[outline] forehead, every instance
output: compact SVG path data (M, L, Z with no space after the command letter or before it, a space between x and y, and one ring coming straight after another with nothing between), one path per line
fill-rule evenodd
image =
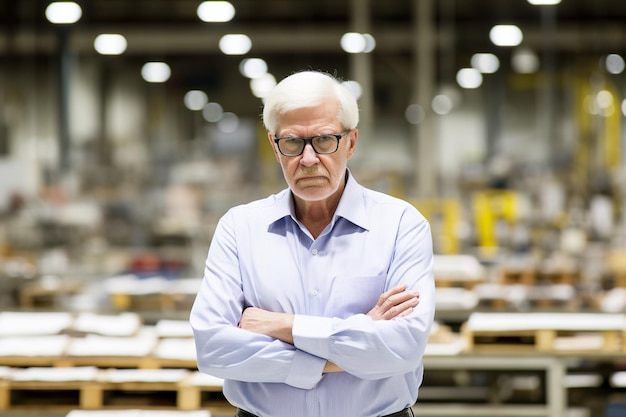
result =
M338 116L338 103L330 101L313 107L304 107L288 111L282 114L278 119L278 128L279 132L284 132L294 130L304 130L326 128L333 128L341 127L341 123Z

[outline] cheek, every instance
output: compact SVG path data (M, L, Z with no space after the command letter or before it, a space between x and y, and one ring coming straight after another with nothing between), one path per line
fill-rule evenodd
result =
M288 177L294 174L298 167L298 163L294 159L296 158L291 158L287 159L287 158L281 155L282 156L277 157L285 177Z

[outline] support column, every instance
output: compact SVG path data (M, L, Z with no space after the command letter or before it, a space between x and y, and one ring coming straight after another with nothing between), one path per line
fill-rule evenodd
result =
M58 93L58 113L59 157L59 172L66 173L71 169L71 157L70 159L71 146L69 128L69 92L71 57L68 43L69 37L69 33L67 27L59 27L58 30Z
M560 145L557 140L554 119L556 113L554 110L555 101L556 73L555 50L554 46L556 34L556 10L554 6L541 6L541 17L543 41L544 50L542 56L543 56L545 81L540 93L538 109L539 129L539 134L548 145L549 161L560 151Z
M358 82L362 88L362 94L359 100L360 117L359 128L359 140L361 149L368 149L368 144L373 140L375 121L375 116L373 98L373 88L372 61L371 54L367 53L359 53L355 54L350 54L350 76L352 80ZM353 31L359 33L369 33L371 24L370 4L370 0L351 0L350 5L351 26Z
M416 195L424 197L435 197L437 177L436 163L438 159L436 151L435 122L431 104L436 80L435 76L436 64L436 38L433 25L434 19L434 0L413 0L414 25L413 48L414 65L413 76L414 95L417 99L417 104L424 110L424 120L415 127L413 133L416 145L415 173L417 187Z

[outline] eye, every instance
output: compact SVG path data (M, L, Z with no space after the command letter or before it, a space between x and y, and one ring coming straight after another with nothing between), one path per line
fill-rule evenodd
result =
M298 146L301 144L302 140L303 139L297 138L284 138L283 141L284 145L289 146Z
M322 135L315 138L315 139L317 143L322 145L326 143L334 142L336 139L334 136L330 135Z

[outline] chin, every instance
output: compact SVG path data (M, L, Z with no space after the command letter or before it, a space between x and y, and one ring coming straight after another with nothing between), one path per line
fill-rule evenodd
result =
M325 187L292 187L291 189L294 194L299 198L306 201L321 201L325 200L329 198L333 195L336 190L331 189L331 188L327 186Z
M293 190L292 188L292 192L298 197L303 200L308 201L322 201L328 199L333 193L329 190Z

